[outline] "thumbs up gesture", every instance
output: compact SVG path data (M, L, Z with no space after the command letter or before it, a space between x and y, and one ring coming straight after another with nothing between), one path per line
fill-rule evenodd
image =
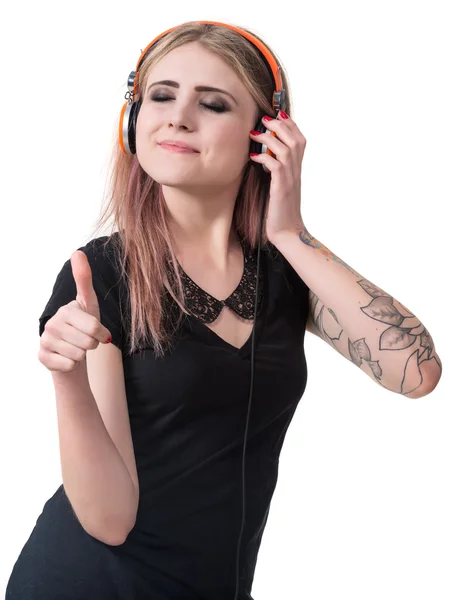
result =
M70 260L77 291L76 299L61 307L47 322L40 340L40 347L38 355L39 361L51 371L69 372L74 370L86 357L87 351L96 348L101 343L107 343L111 341L111 335L109 330L101 324L98 299L92 284L92 272L86 255L81 251L75 251L72 255Z

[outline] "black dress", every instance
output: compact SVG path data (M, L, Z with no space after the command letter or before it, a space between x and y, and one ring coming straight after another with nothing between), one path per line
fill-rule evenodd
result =
M88 256L103 323L112 333L113 342L122 350L128 407L140 489L140 500L136 523L123 545L110 546L92 537L82 528L61 485L45 505L15 564L7 586L6 600L234 600L236 580L236 555L242 515L242 455L250 386L252 335L239 350L206 326L201 315L186 315L174 348L159 360L149 347L131 355L127 354L128 342L120 310L128 300L124 281L118 277L114 255L102 246L109 236L102 236L80 248ZM254 385L246 454L246 517L241 548L239 600L252 600L251 591L257 556L277 479L280 453L288 427L307 383L307 366L304 351L304 338L308 309L308 288L281 253L269 242L261 251L261 302L256 322ZM59 273L50 298L40 318L40 335L46 322L62 306L77 296L69 259ZM191 282L192 299L213 311L219 307L212 298Z

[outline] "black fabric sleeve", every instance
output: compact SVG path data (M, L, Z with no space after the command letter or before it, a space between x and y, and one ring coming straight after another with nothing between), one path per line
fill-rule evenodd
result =
M282 253L278 249L271 245L270 246L270 251L283 276L285 284L292 298L297 310L298 310L304 323L306 324L309 315L310 307L309 297L310 291L308 287Z
M284 256L282 256L284 266L287 280L289 283L296 299L300 311L305 321L307 320L309 313L309 295L310 291L306 283L301 278Z
M122 325L120 293L118 282L119 276L115 269L115 265L108 255L108 250L103 251L102 244L107 236L96 238L78 249L86 254L92 273L92 280L99 304L101 323L111 332L113 344L123 350L124 340L123 323ZM39 336L43 333L45 325L49 318L55 315L60 307L76 299L77 290L71 267L71 260L67 259L57 276L51 295L39 319Z

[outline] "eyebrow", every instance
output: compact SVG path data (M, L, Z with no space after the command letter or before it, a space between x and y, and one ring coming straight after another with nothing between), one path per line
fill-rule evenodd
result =
M227 95L237 104L239 104L235 98L232 94L225 90L219 88L208 86L197 86L193 89L198 92L218 92ZM180 84L174 81L170 80L160 80L162 81L153 82L147 89L147 93L154 85L164 85L176 88L180 88Z

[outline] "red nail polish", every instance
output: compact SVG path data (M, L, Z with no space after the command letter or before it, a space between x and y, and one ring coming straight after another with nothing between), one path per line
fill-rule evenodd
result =
M273 119L273 118L267 115L266 115L262 118L266 121L272 121Z
M108 336L110 337L106 340L105 344L106 342L106 344L111 343L112 339L112 336Z
M259 135L262 133L260 132L255 130L251 130L250 133L252 135L257 136L255 135Z
M251 154L250 152L250 157L259 156L259 154L257 153L252 152Z
M289 117L284 111L280 110L279 113L281 117L281 118L286 119L290 118Z

